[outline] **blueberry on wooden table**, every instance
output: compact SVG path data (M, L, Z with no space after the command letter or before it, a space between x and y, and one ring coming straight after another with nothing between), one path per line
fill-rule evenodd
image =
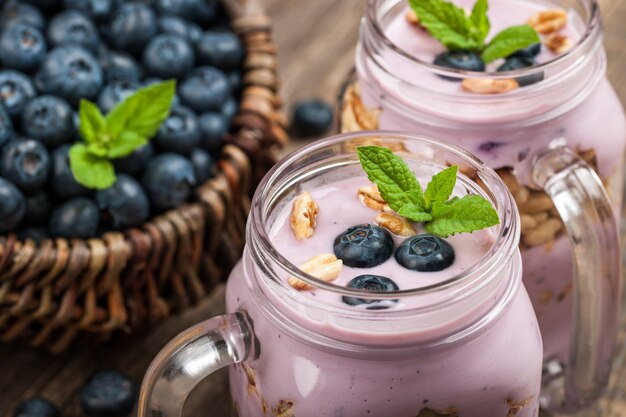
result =
M352 279L347 285L348 288L360 289L375 292L386 292L399 290L398 285L391 279L383 276L366 274L367 275L360 275ZM376 310L387 309L399 300L387 300L365 299L349 296L343 296L342 301L346 304L354 306L363 304L367 304L367 310Z
M381 264L390 258L393 252L394 244L391 234L385 229L381 227L368 224L362 224L351 227L336 237L333 246L335 255L347 266L359 268L369 268Z
M406 239L398 248L395 254L395 258L399 264L408 269L424 272L433 272L440 271L449 267L454 262L455 254L453 247L445 240L437 236L429 234L422 234Z
M309 137L322 135L331 128L333 120L333 111L332 107L322 100L314 99L297 102L293 113L292 128L296 134L305 137Z
M116 371L105 371L96 374L90 379L82 389L80 393L80 402L83 412L90 417L124 417L129 415L133 408L137 397L137 389L134 383L126 376Z
M19 404L13 413L13 417L60 417L59 410L50 402L42 398L36 397L24 401Z

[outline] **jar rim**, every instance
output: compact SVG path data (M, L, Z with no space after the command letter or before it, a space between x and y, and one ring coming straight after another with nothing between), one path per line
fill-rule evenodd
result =
M268 265L272 263L278 266L280 270L318 289L341 295L369 299L388 299L424 295L453 288L457 289L459 294L463 294L482 278L491 276L513 258L517 250L520 237L519 214L513 198L498 175L472 154L454 145L440 142L435 139L407 132L383 131L369 131L336 135L304 146L292 152L275 165L263 179L257 188L252 202L246 235L254 257L255 252ZM440 283L412 289L386 292L375 292L344 287L318 279L300 270L297 266L280 254L272 242L268 232L267 203L272 197L280 192L275 186L289 167L308 155L346 143L374 138L383 142L399 141L409 141L445 152L461 160L474 170L489 191L489 195L500 218L493 245L482 258L469 268ZM284 279L278 279L282 288L290 293L294 292ZM395 314L393 309L377 310L374 314Z
M500 79L526 76L557 67L563 63L583 54L592 47L601 32L601 17L598 0L581 0L588 3L590 11L585 32L576 44L566 52L552 60L535 66L500 72L478 71L466 71L457 69L442 67L415 57L396 45L386 34L378 18L376 2L380 0L367 0L365 16L368 21L381 41L395 53L412 62L428 69L443 77L460 78L466 77ZM536 86L527 86L526 89Z

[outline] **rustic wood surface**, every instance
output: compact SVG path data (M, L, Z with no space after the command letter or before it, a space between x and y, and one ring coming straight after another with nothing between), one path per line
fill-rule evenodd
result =
M224 287L220 286L204 303L156 327L131 336L119 337L107 346L83 347L57 357L19 346L0 346L0 417L11 416L14 408L21 399L39 395L49 399L62 408L64 417L81 416L78 400L78 392L88 376L100 369L118 369L124 371L139 383L150 360L165 343L180 331L194 323L222 312ZM358 21L363 12L364 0L323 0L305 1L283 0L265 0L266 7L274 22L276 37L281 57L282 91L288 113L292 103L297 99L315 96L334 102L337 89L353 62L353 50L358 34ZM626 0L603 0L602 4L606 30L606 45L609 61L608 74L624 104L626 100L626 24ZM185 410L185 416L225 417L229 415L229 399L225 372L220 372L217 376L204 382L191 396ZM626 417L626 347L619 349L610 388L602 401L593 409L580 414L581 417ZM626 337L626 314L619 341L619 347L624 346Z

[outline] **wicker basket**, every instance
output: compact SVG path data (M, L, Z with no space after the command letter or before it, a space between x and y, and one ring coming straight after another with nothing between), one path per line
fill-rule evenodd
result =
M238 259L243 246L245 221L249 208L249 197L254 186L274 161L273 151L288 142L279 110L276 50L271 38L270 22L256 2L249 0L223 0L231 15L234 29L246 46L243 80L244 85L239 113L233 120L215 177L198 187L192 202L154 218L140 227L87 240L71 239L48 239L38 245L31 240L21 241L13 234L0 237L0 340L6 342L18 340L34 346L42 346L54 352L64 351L78 336L88 335L102 340L119 330L128 332L147 322L158 321L199 301L228 273Z

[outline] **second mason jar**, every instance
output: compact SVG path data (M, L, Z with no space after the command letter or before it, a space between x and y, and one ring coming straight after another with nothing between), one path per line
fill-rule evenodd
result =
M569 15L568 31L580 38L567 53L534 67L503 73L476 73L438 67L425 60L410 43L423 41L424 30L407 21L408 2L404 0L369 0L356 55L356 71L347 82L340 98L341 131L350 131L383 128L427 134L463 147L483 160L501 176L514 196L521 213L524 278L542 329L545 356L544 391L578 391L545 404L551 409L574 410L589 404L600 394L608 379L619 310L620 268L617 220L621 211L623 179L622 171L626 134L626 124L621 104L605 76L606 61L602 43L598 5L594 0L556 1L547 6L561 8ZM477 94L463 90L460 81L467 78L480 80L505 79L542 80L502 94ZM491 3L491 19L517 19L523 24L534 9L546 8L546 4L499 0ZM577 362L587 362L592 367L585 378L567 375L567 369ZM472 6L468 1L456 1L459 5ZM581 332L570 331L581 327L588 329Z

